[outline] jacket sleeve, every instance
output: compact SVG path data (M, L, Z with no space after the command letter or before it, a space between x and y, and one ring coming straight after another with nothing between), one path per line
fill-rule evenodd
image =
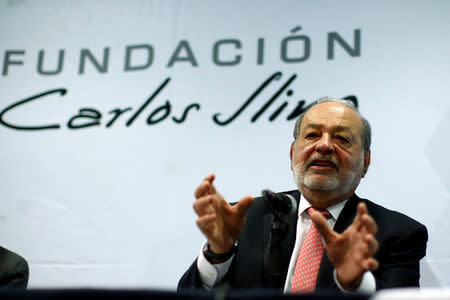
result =
M197 260L195 260L179 281L177 289L178 292L181 292L194 289L198 289L203 288L197 268Z

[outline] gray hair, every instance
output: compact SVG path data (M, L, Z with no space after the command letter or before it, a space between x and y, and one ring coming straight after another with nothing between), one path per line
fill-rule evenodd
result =
M355 103L349 100L327 97L322 97L308 106L305 111L300 114L296 122L293 135L296 142L300 131L300 127L303 119L307 112L313 107L319 104L327 102L334 102L339 103L357 112L360 117L362 121L361 130L361 135L362 145L364 152L370 151L371 139L371 127L369 123L366 119L362 117L355 104Z

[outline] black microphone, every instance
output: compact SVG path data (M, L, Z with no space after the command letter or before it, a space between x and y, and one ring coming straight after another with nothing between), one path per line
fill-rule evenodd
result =
M293 210L294 209L296 209L296 203L295 199L292 199L288 196L284 194L280 193L276 193L267 189L262 191L262 193L264 200L266 204L269 209L270 210L277 215L282 214L287 214Z
M267 240L266 249L269 251L264 251L264 278L265 286L273 288L278 288L283 285L285 277L282 270L288 266L284 258L286 254L281 245L284 243L288 243L287 238L289 236L288 232L291 231L291 236L295 236L295 223L289 222L293 214L297 213L297 202L293 197L285 194L273 192L269 190L263 190L262 193L265 205L272 214L273 218L264 218L264 226L270 226L271 234Z

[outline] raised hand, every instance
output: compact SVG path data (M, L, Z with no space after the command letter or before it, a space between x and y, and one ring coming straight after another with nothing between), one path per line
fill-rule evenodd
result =
M230 251L245 223L246 212L254 200L252 196L244 196L236 205L230 205L216 190L213 184L215 178L215 174L209 174L197 188L195 192L196 201L194 202L193 207L198 216L197 225L207 239L211 251L217 254L222 254Z
M378 230L375 221L368 213L366 205L360 202L357 208L357 213L351 225L341 234L334 232L320 213L314 212L311 216L311 218L324 239L325 243L325 249L330 260L336 270L337 278L342 287L348 291L352 291L359 287L364 273L367 271L373 271L377 269L379 265L378 261L372 257L378 249L378 243L374 236Z

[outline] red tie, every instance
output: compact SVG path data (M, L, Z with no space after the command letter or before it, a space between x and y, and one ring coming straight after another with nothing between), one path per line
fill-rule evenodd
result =
M292 284L291 293L309 293L315 290L316 283L320 265L324 250L324 246L319 232L313 222L312 223L303 241L296 264ZM306 210L309 216L315 211L321 212L326 218L330 218L330 213L326 210L318 210L311 207Z

